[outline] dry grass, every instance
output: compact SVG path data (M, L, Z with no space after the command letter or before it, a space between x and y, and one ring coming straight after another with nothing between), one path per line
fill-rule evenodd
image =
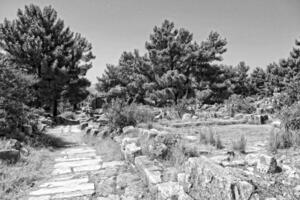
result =
M22 157L20 161L15 164L10 164L4 163L0 164L0 197L4 200L25 199L26 193L34 187L37 183L43 179L47 178L52 170L54 153L44 148L40 149L36 149L28 147L25 147L30 150L30 155L27 157Z
M293 146L295 147L299 147L300 145L300 133L297 131L285 131L281 129L277 129L273 128L270 132L268 143L269 150L274 153L276 153L278 149L285 149L289 148Z
M216 130L211 127L207 127L206 130L200 130L199 136L200 138L200 143L203 144L208 144L214 146L218 149L222 149L223 148L223 144L222 142L219 134L217 134Z
M236 151L239 151L241 153L246 153L246 147L247 143L246 139L244 135L241 135L240 139L236 141L233 141L232 144L232 149Z
M96 150L98 155L100 155L103 161L106 162L116 160L123 160L123 156L121 152L120 145L115 142L115 141L108 137L104 138L103 139L98 137L92 136L84 136L83 140L88 144L94 147L95 147Z

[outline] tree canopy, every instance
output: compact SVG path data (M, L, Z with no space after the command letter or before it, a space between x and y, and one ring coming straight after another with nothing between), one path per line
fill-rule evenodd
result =
M17 19L10 21L6 19L0 26L0 46L5 52L5 56L8 62L15 65L17 69L29 74L37 75L38 81L35 86L37 93L37 104L46 108L52 107L53 116L57 115L57 103L62 97L74 104L80 102L87 94L86 88L90 83L84 77L88 69L92 68L91 60L95 58L91 51L92 45L83 37L80 34L72 32L69 27L66 28L62 19L58 18L57 12L50 6L47 6L42 9L35 5L29 5L23 10L19 9L17 13Z

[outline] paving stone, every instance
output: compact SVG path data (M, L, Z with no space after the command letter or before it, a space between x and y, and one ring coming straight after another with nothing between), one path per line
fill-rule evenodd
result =
M71 169L72 168L56 168L58 169L54 169L54 172L53 170L52 175L56 175L67 174L72 172Z
M71 148L73 149L68 149L63 151L63 152L60 153L63 154L76 154L89 153L93 153L97 151L95 149L87 148Z
M107 197L98 197L97 200L120 200L120 197L117 195L110 195Z
M95 192L94 189L90 190L78 191L74 192L62 193L53 195L51 198L52 199L58 199L69 198L80 197L85 196L89 195L88 196L93 194Z
M91 159L89 160L82 160L76 161L64 162L60 162L54 165L54 168L64 168L71 167L86 166L100 164L102 160L100 159Z
M50 200L51 196L47 195L45 196L31 197L30 196L28 200Z
M104 162L102 166L104 168L111 168L119 166L121 166L125 165L125 162L123 161L113 161L109 162Z
M42 184L40 187L49 187L47 188L56 187L61 187L65 185L78 185L83 183L87 183L89 181L88 177L82 177L84 178L75 179L65 180L59 181L55 181Z
M98 156L89 156L85 157L87 156L77 157L70 158L67 156L63 156L65 157L60 157L55 159L56 162L66 162L75 161L88 160L95 159L99 159L102 157Z
M92 183L83 183L85 184L73 185L65 185L64 187L48 188L44 188L31 192L30 195L35 196L43 195L47 195L61 193L71 192L80 191L90 190L94 190L94 184Z
M75 167L73 168L74 172L78 172L89 171L94 171L99 170L101 169L101 165L97 164L95 165L87 166L83 166Z

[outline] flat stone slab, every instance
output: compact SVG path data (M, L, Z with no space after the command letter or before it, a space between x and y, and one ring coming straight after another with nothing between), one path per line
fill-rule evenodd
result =
M83 147L84 148L72 148L62 151L61 154L75 154L90 153L95 153L96 151L95 149Z
M54 165L54 168L59 168L76 167L81 166L94 165L99 164L103 161L99 158L97 159L84 160L74 161L64 162L60 162Z
M86 160L97 159L101 159L101 157L99 156L94 156L94 155L93 153L91 157L89 153L87 156L88 157L83 156L77 157L71 157L71 158L67 156L62 157L58 158L55 159L56 162L64 162L77 161Z
M58 169L54 169L54 172L53 170L52 175L56 175L67 174L72 172L71 168L56 168Z
M111 168L119 166L121 166L125 165L125 162L123 161L113 161L109 162L104 162L102 166L104 168Z
M30 196L28 200L50 200L51 196L47 195L45 196L31 197Z
M101 165L92 165L90 166L84 166L74 167L73 170L75 172L91 171L93 171L100 170L102 168Z
M82 178L77 179L73 179L57 181L50 182L42 184L40 187L46 187L50 188L55 187L63 187L65 185L78 185L83 183L87 183L89 180L87 176Z
M92 195L95 192L93 188L92 190L88 190L80 191L71 192L56 194L51 197L51 199L62 199L69 198L80 197Z
M95 188L94 184L92 183L81 183L83 184L73 185L66 185L62 187L46 188L44 188L31 192L30 195L33 196L50 195L59 193L63 193L79 191L94 190Z

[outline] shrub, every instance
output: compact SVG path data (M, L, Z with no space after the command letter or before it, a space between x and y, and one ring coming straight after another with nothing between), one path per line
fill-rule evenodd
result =
M247 143L246 139L244 135L242 135L239 140L235 141L233 141L232 146L233 150L238 151L242 153L245 153L246 151L246 143Z
M206 144L209 144L216 147L217 149L221 149L224 148L220 137L216 132L217 131L212 131L214 130L210 127L208 127L207 132L204 133L202 132L201 131L199 135L200 143Z
M233 117L235 113L245 113L249 114L254 112L255 111L255 107L251 105L248 98L244 98L240 95L238 95L234 94L230 96L228 100L225 101L226 106L227 110L232 117Z
M182 118L183 114L187 113L191 113L194 114L192 108L191 110L191 106L194 104L195 106L195 99L191 98L191 99L182 98L184 99L180 99L177 104L174 105L175 110L180 118Z
M108 125L112 132L113 131L117 131L119 134L124 126L130 126L130 125L134 126L139 123L147 123L153 121L154 115L150 108L146 106L140 106L136 104L132 104L128 105L123 100L119 99L114 99L111 103L106 105L104 109L105 114L108 119Z
M276 153L278 149L284 149L289 148L293 146L300 146L300 136L299 132L295 131L288 130L278 129L273 128L270 132L270 134L268 144L269 150Z
M286 131L291 130L300 130L300 103L296 103L289 107L283 107L279 114L279 118L281 119L281 122L283 126Z

